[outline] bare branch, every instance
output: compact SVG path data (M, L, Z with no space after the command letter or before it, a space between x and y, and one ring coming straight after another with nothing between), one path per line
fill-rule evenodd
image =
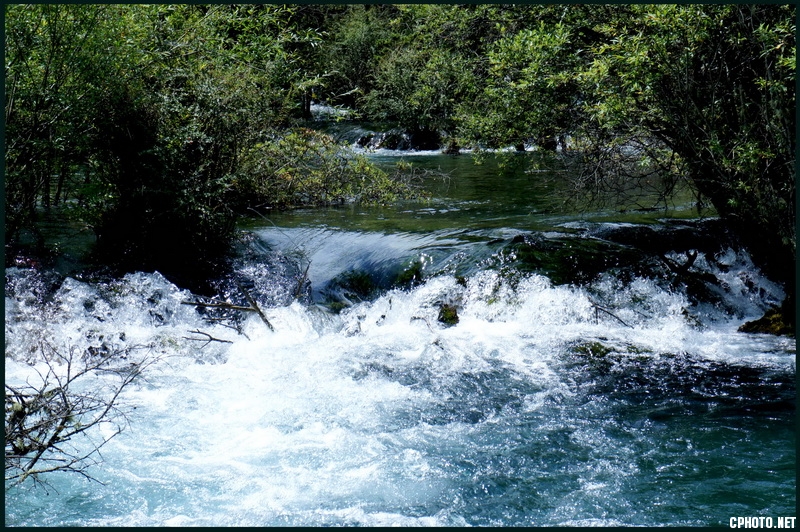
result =
M274 328L269 321L250 294L241 284L237 282L237 285L241 291L242 291L251 307L258 313L262 320L272 332Z
M203 308L217 308L230 310L251 311L256 312L256 308L240 306L229 303L222 302L220 303L209 303L186 301L182 301L181 304L187 305L191 305Z
M229 344L233 343L232 341L221 339L216 338L205 332L204 332L197 329L189 332L202 335L206 337L205 342L201 347L201 349L205 347L212 342L229 343ZM200 338L184 337L184 339L195 341L204 341L204 339Z
M599 316L599 312L602 312L614 318L618 321L623 325L627 327L632 328L632 326L627 323L612 312L607 308L602 306L590 298L589 300L592 306L595 310L595 318L597 322Z
M256 312L271 331L274 331L274 328L249 292L239 283L237 283L238 288L243 294L247 300L250 306L246 307L226 302L214 302L210 303L187 301L182 301L181 304L192 305L201 308L212 308L243 311Z
M133 350L145 348L141 346L131 347L98 357L87 353L79 353L74 346L63 353L43 340L38 346L48 370L44 373L34 368L40 379L39 384L32 384L29 379L24 386L5 385L5 480L20 483L30 478L39 483L41 474L59 471L74 472L91 479L86 469L101 462L100 449L127 426L128 420L119 405L121 392L136 379L145 368L157 360L146 355L139 362L120 364ZM90 392L76 390L85 379L104 374L118 378L117 382ZM102 435L99 443L93 440L93 428L108 423L114 425L113 433ZM89 450L73 441L79 435L84 436L89 444Z

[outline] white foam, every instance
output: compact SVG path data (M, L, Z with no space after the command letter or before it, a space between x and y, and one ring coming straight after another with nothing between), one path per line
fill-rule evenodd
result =
M532 414L571 398L575 390L557 371L559 357L575 342L599 341L622 352L634 344L640 357L679 352L738 364L794 366L794 341L736 333L737 320L717 320L701 327L686 318L687 298L646 280L637 280L623 288L607 277L591 287L553 286L547 278L535 274L509 279L488 270L468 279L465 287L452 276L438 276L411 290L394 290L333 315L298 304L264 309L276 331L268 330L257 316L248 316L241 335L225 327L204 322L194 308L180 303L189 297L158 275L131 275L109 290L68 279L43 313L15 298L7 308L7 382L23 382L34 369L23 361L35 344L25 332L36 327L59 348L98 346L102 338L120 348L148 344L161 358L121 399L136 408L130 414L131 427L109 443L102 452L108 466L95 471L115 503L76 520L89 525L191 526L325 523L376 526L433 526L466 522L445 510L426 516L405 515L399 508L436 507L459 480L439 453L442 448L465 446L480 434L468 411L487 402L479 418L484 423L506 424L504 397L459 397L465 382L475 383L469 394L490 394L480 380L498 374L527 391L519 399L519 412ZM610 475L635 474L612 460L601 470L581 470L581 494L602 497ZM203 347L185 338L198 329L233 343ZM450 328L437 320L441 302L456 305L460 320ZM572 440L585 448L598 443L589 427L578 428ZM551 516L560 523L609 524L613 519L588 520L565 514ZM595 311L595 303L602 303L615 317ZM131 501L151 501L131 512Z

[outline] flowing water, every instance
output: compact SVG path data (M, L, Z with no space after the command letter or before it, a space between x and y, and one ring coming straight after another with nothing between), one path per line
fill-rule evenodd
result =
M795 514L795 339L739 333L737 327L783 299L782 289L763 277L714 219L698 220L690 208L657 213L570 215L555 210L547 181L523 172L502 172L491 162L476 168L467 157L414 156L415 165L443 168L451 179L428 181L432 201L395 207L299 210L250 221L234 276L219 282L220 295L245 306L237 281L259 302L274 332L254 313L228 312L224 321L210 321L213 310L182 304L195 298L154 272L101 281L29 269L6 270L6 382L19 384L45 370L35 354L39 341L82 352L128 350L129 356L158 358L121 397L130 426L102 449L103 463L88 472L102 484L74 474L54 473L43 487L30 482L6 489L7 526L453 525L726 525L732 516L787 516ZM687 263L692 249L698 256L686 273L678 275L666 265ZM443 318L445 308L457 311L457 324ZM108 375L96 375L86 385L98 387Z

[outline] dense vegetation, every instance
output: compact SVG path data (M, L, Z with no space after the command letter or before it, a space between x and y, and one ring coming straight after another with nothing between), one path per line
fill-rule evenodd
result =
M37 209L63 203L98 236L99 249L140 267L169 269L202 264L226 249L232 237L236 212L251 208L330 203L353 200L389 201L404 193L403 184L344 152L322 135L299 129L309 116L312 99L353 109L362 120L379 121L405 129L423 145L435 144L451 151L529 145L558 150L560 157L580 164L575 186L598 197L636 186L656 187L666 197L683 180L735 228L761 266L794 293L795 259L795 7L791 5L429 5L6 5L6 244L35 227Z
M32 233L37 238L36 222L40 209L62 204L72 217L96 233L98 258L126 269L158 269L175 278L190 269L198 278L211 273L231 246L236 213L261 207L335 203L353 200L383 202L412 192L407 186L322 136L300 128L316 78L307 52L319 44L320 32L306 25L297 7L262 5L235 6L97 5L6 5L6 249Z

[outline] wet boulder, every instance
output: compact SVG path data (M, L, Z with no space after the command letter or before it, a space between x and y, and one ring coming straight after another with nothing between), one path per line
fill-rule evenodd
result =
M759 319L747 322L738 328L739 332L767 334L795 336L795 317L794 302L790 297L779 307L774 307L770 309Z
M524 234L515 236L503 250L506 256L513 256L518 268L544 274L556 284L585 284L596 280L600 274L610 270L626 270L635 275L645 265L643 253L633 248L593 238L546 238L536 234Z
M459 318L456 307L452 305L448 304L442 304L440 308L437 320L447 326L451 326L455 325L459 322Z

